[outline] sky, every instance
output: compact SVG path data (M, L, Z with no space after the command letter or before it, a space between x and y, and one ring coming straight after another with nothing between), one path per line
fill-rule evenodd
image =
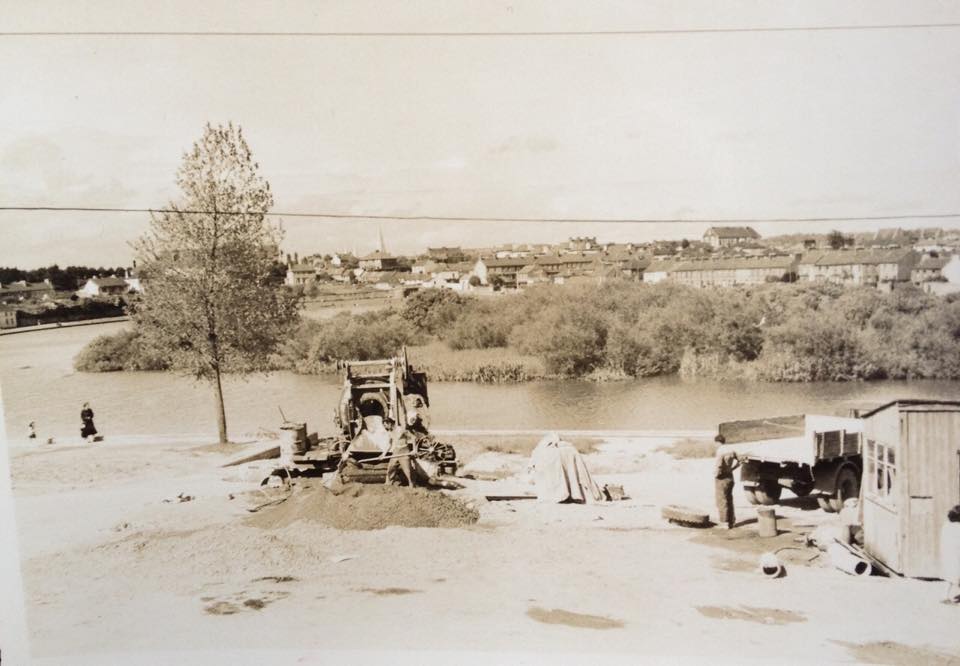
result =
M293 2L283 3L183 2L146 3L5 1L0 30L0 206L160 207L178 198L174 177L182 156L208 123L239 123L275 195L275 211L417 216L609 219L683 219L695 223L597 224L284 220L287 252L372 251L381 228L389 251L407 253L438 245L484 246L502 242L549 242L585 235L616 241L700 237L712 220L730 218L819 218L960 212L960 28L571 36L413 37L14 35L9 33L70 31L491 32L675 29L960 23L960 3L819 1L503 2ZM0 212L0 265L121 265L133 258L129 244L146 230L145 214ZM761 223L753 225L762 235L866 230L895 226L960 226L960 218L879 222Z

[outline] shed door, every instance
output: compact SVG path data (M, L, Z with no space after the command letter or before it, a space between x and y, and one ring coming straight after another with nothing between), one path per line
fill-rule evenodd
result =
M911 531L915 537L905 539L903 550L905 554L905 561L909 563L908 576L937 578L939 569L939 548L926 539L916 538L916 535L938 535L939 529L937 517L934 511L934 497L920 497L912 495L909 498L909 529L902 535L906 538Z
M906 500L908 510L902 533L903 573L911 577L934 578L939 577L939 538L940 528L958 492L956 484L960 471L956 455L960 422L957 412L914 409L901 416L903 440L909 442L906 452L909 456L907 473Z

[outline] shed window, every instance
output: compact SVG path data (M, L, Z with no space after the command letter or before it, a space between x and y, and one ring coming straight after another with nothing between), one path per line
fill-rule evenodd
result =
M896 462L895 451L890 447L881 443L868 440L866 454L866 471L865 480L867 484L866 490L875 498L891 506L896 504L895 488L896 478Z

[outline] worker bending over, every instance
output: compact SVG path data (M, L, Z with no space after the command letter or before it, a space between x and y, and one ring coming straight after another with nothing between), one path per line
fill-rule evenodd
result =
M412 450L410 442L410 437L405 430L397 430L394 419L386 415L383 420L384 426L390 434L390 448L388 452L389 460L386 472L385 484L390 485L404 485L396 478L398 470L406 478L406 485L411 487L415 486L411 460Z
M735 516L733 500L734 477L733 472L740 464L740 460L735 451L725 451L721 448L717 455L715 467L715 491L718 514L718 524L723 528L730 529L735 526Z

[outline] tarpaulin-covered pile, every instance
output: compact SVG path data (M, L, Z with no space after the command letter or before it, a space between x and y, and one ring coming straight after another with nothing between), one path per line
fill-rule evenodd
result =
M571 443L562 441L557 434L551 433L543 438L531 454L531 462L538 501L559 503L568 501L583 503L599 502L605 500L602 491L593 480L581 455Z

